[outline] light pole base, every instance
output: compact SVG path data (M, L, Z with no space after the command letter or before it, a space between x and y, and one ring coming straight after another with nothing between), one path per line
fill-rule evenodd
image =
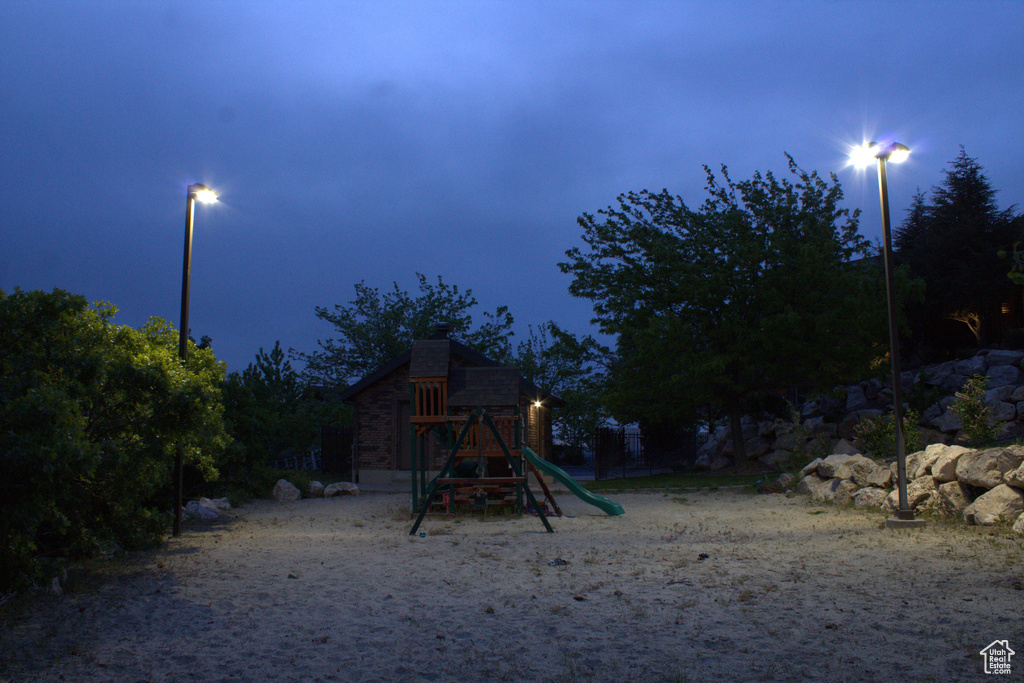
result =
M926 520L922 519L905 519L897 517L886 519L885 524L886 528L911 529L922 528L926 525Z

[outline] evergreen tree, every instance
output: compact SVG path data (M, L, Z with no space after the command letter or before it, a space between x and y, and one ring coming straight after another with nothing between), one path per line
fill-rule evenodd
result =
M999 210L995 198L996 193L984 173L982 167L961 148L960 154L952 161L942 184L932 189L932 201L926 204L920 192L916 195L907 218L897 231L897 245L901 259L910 266L912 273L926 281L925 303L911 313L919 326L923 320L947 318L967 324L979 345L989 341L992 324L1012 286L1005 276L1005 265L999 263L999 252L1011 248L1015 240L1014 209Z

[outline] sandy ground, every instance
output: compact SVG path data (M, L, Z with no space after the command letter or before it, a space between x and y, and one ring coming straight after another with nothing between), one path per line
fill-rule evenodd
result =
M627 515L611 519L567 494L559 498L567 517L551 519L556 533L547 534L536 517L428 519L412 538L405 495L377 494L290 503L255 502L232 512L228 519L190 528L163 548L110 563L63 597L42 596L12 601L1 609L0 680L135 681L720 681L724 680L945 681L984 679L979 650L999 638L1021 653L1010 679L1024 676L1024 551L1007 530L933 524L919 531L884 530L880 514L835 509L777 495L721 493L616 495Z

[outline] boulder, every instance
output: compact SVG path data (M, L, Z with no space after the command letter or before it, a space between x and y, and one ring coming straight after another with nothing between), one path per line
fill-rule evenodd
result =
M918 455L915 469L912 474L908 469L908 477L915 478L931 473L932 465L938 458L942 452L942 444L933 444L928 446L925 450Z
M989 380L988 384L989 388L994 388L1003 386L1020 384L1022 376L1020 369L1013 365L999 365L995 366L990 366L987 372Z
M952 374L945 378L940 387L942 390L949 394L953 394L961 389L968 380L969 378L965 376L956 374Z
M852 481L836 479L833 478L823 481L811 490L811 496L812 500L832 503L838 505L844 505L850 502L858 487Z
M951 482L957 480L956 473L957 464L961 456L965 453L970 452L970 449L957 445L953 446L944 444L934 444L928 448L934 447L938 450L939 455L931 465L931 474L938 482Z
M325 487L321 482L315 480L310 482L307 494L310 498L324 497L324 493Z
M802 477L798 483L795 489L797 493L810 495L820 485L826 481L815 472L812 472Z
M745 453L747 458L759 458L772 450L772 443L760 436L757 435L745 441L744 444Z
M1019 534L1024 535L1024 514L1021 514L1016 520L1012 527L1012 532Z
M1003 350L995 349L990 351L984 357L986 362L989 367L1007 365L1019 365L1024 358L1024 351L1016 350Z
M963 512L963 518L966 522L979 525L990 525L1000 522L1014 522L1024 510L1024 491L1009 486L1004 483L977 497Z
M324 497L331 497L341 495L359 495L359 490L356 484L349 482L335 482L325 487L324 492Z
M848 460L853 456L842 454L833 454L826 457L818 466L817 470L819 475L825 479L829 479L836 476L836 472L840 465Z
M958 481L949 481L942 484L938 487L938 494L936 500L936 510L952 517L960 517L964 511L971 502L971 494L969 489L964 485Z
M820 416L805 420L802 427L808 432L812 433L816 436L834 437L836 434L836 425L833 423L826 422L824 417Z
M784 488L788 487L795 480L795 476L791 473L786 472L780 475L776 481L778 484Z
M860 487L868 486L868 476L880 467L875 461L859 454L852 456L847 460L840 464L835 470L834 477L842 479L851 480Z
M859 384L846 387L846 409L849 411L854 411L867 406L868 400L863 389Z
M844 438L841 438L837 444L832 449L833 454L842 454L854 456L856 455L860 455L860 451L855 447L851 441Z
M858 490L853 496L854 508L872 507L880 507L885 499L887 494L883 489L869 486Z
M836 431L839 437L848 441L853 441L856 437L856 426L860 423L861 419L859 412L855 411L848 414L837 424Z
M219 514L215 507L203 505L198 501L190 501L184 506L183 510L186 516L191 519L206 520L206 521L219 519Z
M299 489L285 479L279 479L276 483L273 489L273 497L278 502L298 501L301 497L301 493Z
M956 366L956 361L949 361L944 363L933 365L921 371L916 378L917 382L926 384L932 386L940 386L955 372Z
M984 399L986 403L994 403L1011 401L1018 388L1011 385L996 387L998 388L989 389L985 392Z
M1024 464L1015 469L1005 473L1003 477L1005 483L1019 489L1024 489Z
M937 486L931 476L926 475L909 483L907 487L907 497L909 507L914 510L920 510L933 506L937 497ZM894 511L899 509L899 497L897 489L893 489L885 499L885 507Z
M1009 399L1014 402L1020 402L1024 401L1024 386L1019 386L1021 387L1016 387L1014 391L1011 395Z
M807 476L813 473L817 473L817 467L824 461L820 458L816 458L801 469L797 476L802 479Z
M959 431L963 426L961 419L954 413L950 407L946 407L943 413L937 418L930 422L934 427L943 432L948 433Z
M727 467L732 463L731 459L722 455L720 455L709 462L708 466L711 471L717 471Z
M957 362L954 368L954 373L962 376L971 377L977 374L984 374L987 368L985 356L981 355L976 355L968 359Z
M997 402L987 404L989 408L989 412L985 419L990 425L1002 422L1008 422L1016 419L1017 415L1017 407L1014 403L1004 402Z
M892 485L893 477L892 473L889 467L880 465L873 470L866 478L866 483L868 486L887 489Z
M759 458L760 462L770 466L778 466L787 463L792 457L791 451L781 450L775 450Z
M782 434L777 438L772 446L773 450L783 450L792 451L806 444L807 438L802 432L793 431L791 432Z
M218 511L230 510L232 507L228 499L225 497L214 499L204 498L199 499L199 504Z
M1003 483L1003 475L1019 467L1024 461L1024 446L1010 446L1005 448L993 448L980 451L971 451L961 455L956 466L956 475L958 480L969 485L981 488L992 489Z

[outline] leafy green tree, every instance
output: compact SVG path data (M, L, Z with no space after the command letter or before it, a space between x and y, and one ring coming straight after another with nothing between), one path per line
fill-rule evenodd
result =
M952 161L941 185L932 189L932 200L927 204L919 191L904 222L897 231L896 247L901 260L909 265L912 273L926 282L926 296L921 306L912 309L912 316L919 327L923 320L949 318L968 325L979 346L988 342L993 319L1000 314L1000 305L1013 288L1005 276L1005 266L999 263L999 253L1008 249L1020 238L1014 219L1014 207L1000 211L995 200L996 194L978 162L961 148L960 154Z
M170 519L170 475L176 449L182 449L186 463L211 480L217 476L215 461L230 439L223 428L220 388L225 369L210 350L191 349L186 366L177 357L178 336L171 325L155 317L139 330L113 324L114 307L104 303L91 308L85 299L57 289L51 293L14 291L10 296L0 290L0 329L4 329L4 343L0 351L0 478L4 483L0 501L0 589L39 582L63 559L88 555L100 549L141 547L160 541Z
M355 285L356 297L347 305L336 305L332 308L316 307L317 317L333 325L337 335L335 339L319 340L320 350L310 354L298 353L297 357L305 362L305 374L312 382L334 387L342 387L382 366L391 359L407 350L414 340L429 337L438 323L449 323L452 337L500 362L511 361L512 351L510 339L513 319L506 306L501 306L493 313L483 312L484 322L475 326L471 312L478 303L469 289L461 293L457 286L447 285L439 275L436 285L418 273L419 296L412 296L393 282L393 290L384 293L362 282Z
M839 207L843 192L833 175L831 185L816 174L802 171L788 155L789 169L796 182L757 172L749 181L733 182L723 167L721 183L706 166L708 198L697 211L666 191L630 193L619 197L619 205L579 218L587 250L571 248L560 268L573 276L570 294L591 299L601 332L617 335L616 359L609 369L608 404L617 420L692 425L709 406L730 416L738 463L745 459L740 419L749 401L794 386L821 391L846 378L862 376L880 353L876 341L885 339L885 299L880 288L881 270L867 241L858 232L858 214Z
M604 379L601 368L609 352L588 335L580 338L560 328L553 320L530 330L529 338L518 344L515 363L525 377L543 391L557 396L564 401L564 405L553 410L552 417L554 431L569 446L581 446L587 443L597 428L608 421L609 415L600 400Z
M235 441L229 464L222 465L226 477L232 485L244 485L250 479L255 486L261 483L260 474L271 461L285 453L303 453L319 441L321 427L348 421L349 410L335 401L323 400L319 394L308 387L298 372L294 371L278 341L269 353L260 348L253 363L240 373L235 372L228 375L224 387L225 417Z

